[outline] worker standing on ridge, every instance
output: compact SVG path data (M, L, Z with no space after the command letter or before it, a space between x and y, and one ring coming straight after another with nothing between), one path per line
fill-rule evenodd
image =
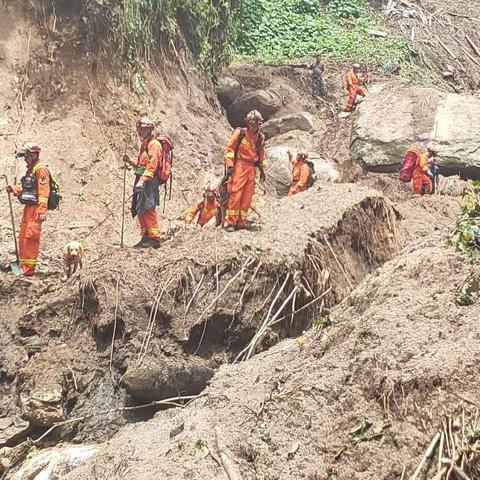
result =
M291 196L304 191L309 188L309 178L311 174L310 168L307 162L308 160L308 154L304 152L300 151L297 154L295 162L293 159L292 153L288 151L289 160L293 167L292 174L292 183L288 195Z
M160 202L160 196L159 192L160 180L158 174L158 170L161 165L162 159L162 147L160 141L155 138L154 133L155 126L154 122L147 117L142 117L137 123L137 132L141 140L140 151L136 161L132 161L125 156L125 162L135 168L135 177L132 201L132 214L133 218L138 215L142 238L134 247L139 248L147 248L149 247L158 248L162 239L160 235L156 208Z
M432 181L428 175L429 171L428 165L429 163L429 159L437 156L437 152L429 147L426 152L418 157L416 163L412 176L413 191L413 195L420 195L424 189L425 194L431 194L433 186Z
M216 186L210 183L204 190L203 199L197 202L187 214L185 220L186 225L191 224L198 215L197 225L201 227L205 226L211 219L215 218L217 227L221 223L219 207L216 196Z
M264 166L266 161L265 146L264 148L265 136L259 130L263 120L261 113L255 110L247 114L245 120L247 128L238 128L233 132L226 150L225 159L226 174L228 178L228 190L229 194L228 207L226 214L227 231L247 229L248 212L255 189L256 177L256 167L260 172L260 181L264 182L266 178L264 171Z
M368 92L367 92L366 88L360 85L362 78L359 72L360 70L360 64L353 64L351 70L347 74L346 80L347 88L348 100L347 104L345 108L345 112L350 112L354 110L356 101L357 95L366 96Z
M311 78L312 76L312 94L314 98L319 101L323 100L326 95L326 87L324 78L325 68L324 64L321 61L321 57L317 54L315 58L315 62L311 64L308 68L312 71Z
M440 168L436 162L436 158L437 157L434 156L430 157L428 163L429 171L429 175L432 181L432 194L435 194L437 192L439 179L440 169Z
M13 185L6 188L18 198L21 204L25 205L20 229L19 242L19 249L20 265L24 276L29 277L34 275L38 260L42 224L47 219L48 203L50 195L50 174L48 170L40 161L39 156L41 148L34 143L29 142L16 152L16 157L24 157L27 167L26 175L21 180L21 186Z

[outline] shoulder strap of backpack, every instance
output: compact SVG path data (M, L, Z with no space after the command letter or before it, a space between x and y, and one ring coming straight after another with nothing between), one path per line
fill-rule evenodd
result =
M240 131L238 137L237 143L234 150L234 163L236 163L236 161L238 153L239 148L242 142L246 135L245 129L244 128L240 128Z

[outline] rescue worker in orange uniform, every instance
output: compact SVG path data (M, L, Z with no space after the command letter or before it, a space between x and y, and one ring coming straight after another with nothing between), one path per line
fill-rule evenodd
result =
M226 213L227 231L231 231L248 228L247 219L255 188L256 178L256 167L260 172L260 181L264 182L266 178L264 171L266 161L265 146L264 148L265 137L259 130L263 120L261 113L253 109L245 118L246 129L238 128L233 132L226 150L225 159L226 172L228 177L228 191L229 195L228 208Z
M433 187L432 181L429 175L429 159L437 156L437 152L429 147L426 153L420 155L417 159L415 168L412 175L413 195L420 195L423 190L425 194L431 194Z
M292 184L289 191L288 195L291 196L304 191L308 189L308 182L310 175L310 169L307 162L308 160L308 154L302 151L298 152L295 162L293 159L292 153L288 151L289 160L292 165L293 169L292 174Z
M351 69L347 74L346 80L347 86L348 101L345 108L345 112L351 112L354 108L355 103L357 95L366 96L368 92L366 88L361 86L362 78L360 71L360 64L354 64Z
M133 218L138 217L141 230L142 238L135 246L137 248L147 248L149 247L158 248L162 239L159 229L156 207L160 204L160 196L159 192L160 180L158 174L158 170L162 160L162 147L160 142L155 138L154 133L155 126L154 122L147 117L143 117L137 123L137 132L141 140L140 151L136 161L131 161L127 156L124 161L135 168L135 173L134 192L132 198L132 214Z
M214 185L210 184L204 190L203 199L197 202L191 210L187 214L185 220L186 225L191 224L198 215L197 225L201 227L205 226L211 219L215 218L217 226L219 223L219 217L220 213L216 196L216 189Z
M19 237L19 247L20 265L24 276L33 276L38 262L42 224L47 219L48 203L50 192L50 175L48 170L40 161L39 156L41 149L38 145L28 142L16 153L17 157L24 157L27 167L26 175L21 180L21 186L15 185L7 187L8 191L14 194L19 200L21 204L25 205L22 218Z

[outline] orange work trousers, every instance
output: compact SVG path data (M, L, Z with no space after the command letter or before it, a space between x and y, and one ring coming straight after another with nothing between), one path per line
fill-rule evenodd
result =
M348 88L348 95L349 95L346 107L345 106L345 111L348 112L352 111L353 107L354 107L357 96L358 95L365 96L367 95L367 91L364 87L356 86L352 86Z
M153 207L146 210L140 214L138 214L142 237L147 236L155 240L161 240L156 209L157 208Z
M246 226L248 217L248 211L250 208L255 189L255 182L256 172L254 163L237 160L234 173L229 181L228 190L230 195L229 198L228 208L226 214L226 218L228 225L240 227Z
M414 173L412 177L413 194L420 194L422 190L422 187L425 187L425 194L432 194L433 185L431 180L429 176L423 173Z
M38 219L38 206L34 205L27 205L24 208L19 237L19 249L20 263L22 270L24 276L33 276L37 265L40 246L40 240L42 227L42 223Z

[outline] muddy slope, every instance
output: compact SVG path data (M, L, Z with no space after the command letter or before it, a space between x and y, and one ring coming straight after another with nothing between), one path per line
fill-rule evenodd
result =
M126 427L105 449L98 459L70 475L70 479L93 478L93 470L106 478L122 465L125 478L197 478L202 479L223 478L224 471L215 460L217 454L215 427L237 469L245 479L343 479L400 478L404 469L411 475L444 416L464 411L467 422L475 408L460 398L478 403L478 369L479 347L471 339L479 335L478 306L456 307L453 298L466 273L464 262L453 250L442 245L446 229L440 228L371 275L338 306L333 309L329 318L333 326L320 325L299 339L285 341L245 363L221 368L202 397L183 410L165 412L141 427ZM449 200L430 199L424 207L430 209L454 206Z

